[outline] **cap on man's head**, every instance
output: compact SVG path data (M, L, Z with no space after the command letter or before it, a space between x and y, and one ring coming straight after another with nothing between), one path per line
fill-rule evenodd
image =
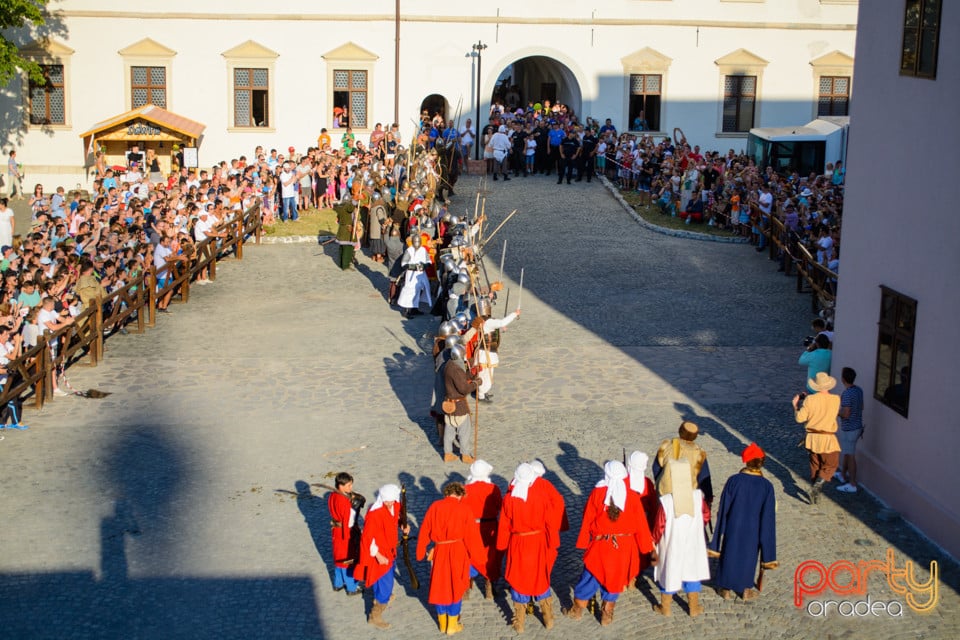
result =
M8 245L3 245L5 246L0 247L0 254L4 254L5 255L8 251L12 251L12 247Z
M764 458L765 454L761 448L755 443L751 443L742 453L741 457L744 465L754 459L760 458Z

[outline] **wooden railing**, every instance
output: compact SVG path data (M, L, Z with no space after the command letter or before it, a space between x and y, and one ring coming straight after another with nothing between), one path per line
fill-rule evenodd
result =
M188 303L191 283L206 267L211 280L215 280L217 262L231 255L241 260L243 244L249 238L260 244L262 231L260 203L256 203L245 211L240 218L222 224L217 230L227 233L224 238L209 238L198 244L196 253L190 261L172 262L158 270L153 266L123 286L84 310L74 318L74 322L54 332L44 334L38 340L38 344L7 365L7 380L0 394L0 407L13 398L29 396L32 392L37 409L53 398L54 376L59 369L68 367L86 358L88 366L95 366L103 359L105 334L111 335L122 327L135 324L133 331L139 333L156 324L156 301L172 291L173 302ZM157 283L162 280L165 286L158 290Z
M770 218L769 224L764 232L768 242L770 260L780 260L786 276L796 271L796 285L798 293L811 293L811 308L814 313L834 305L838 278L838 274L820 264L804 245L798 242L794 234L787 229L782 221L774 216Z

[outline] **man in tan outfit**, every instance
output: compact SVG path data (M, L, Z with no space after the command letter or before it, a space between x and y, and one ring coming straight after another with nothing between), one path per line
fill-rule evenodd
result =
M840 446L836 435L841 398L828 392L836 386L836 380L825 372L818 372L814 378L808 380L808 387L816 392L805 397L800 405L801 395L795 395L792 401L796 423L804 423L806 434L804 445L809 452L810 473L813 484L809 494L811 504L816 504L825 484L830 481L839 463Z

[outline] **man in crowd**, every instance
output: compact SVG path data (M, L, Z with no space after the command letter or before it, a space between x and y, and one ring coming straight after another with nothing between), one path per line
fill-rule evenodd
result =
M652 470L658 491L661 495L670 493L675 472L681 469L689 473L692 486L701 490L708 505L712 504L713 498L712 482L706 452L694 442L699 434L699 427L691 421L683 421L678 430L679 437L662 441L654 459Z
M346 590L347 596L353 596L361 593L352 571L359 555L360 529L353 503L353 477L348 473L342 472L335 475L335 491L330 493L327 504L330 515L330 520L334 566L334 574L333 587L334 591Z
M509 585L513 604L512 628L518 633L524 632L527 604L533 602L540 604L544 625L549 630L553 625L553 615L550 586L550 577L552 566L550 551L559 546L559 539L553 540L555 533L552 527L545 525L551 519L551 505L545 493L531 490L537 478L536 470L529 463L521 463L516 469L510 491L504 499L497 535L497 549L506 552L505 578Z
M461 501L467 493L460 482L449 482L443 488L443 498L434 502L427 510L418 533L417 560L427 559L432 563L428 601L436 607L440 632L452 635L462 630L460 615L463 597L470 585L471 563L476 564L482 553L482 546L478 525L469 507ZM433 543L428 553L427 547Z
M367 512L360 544L359 558L354 575L355 579L360 580L373 591L373 605L367 622L381 629L388 629L391 625L384 621L382 616L391 598L394 584L394 567L397 555L398 537L398 526L406 536L410 530L409 525L405 523L401 526L399 522L399 502L401 494L400 487L394 484L385 484L378 490L377 499Z
M837 490L846 493L854 493L858 492L857 481L856 446L863 433L862 413L863 409L863 390L855 384L856 371L849 367L843 367L841 374L841 380L844 386L844 390L841 395L841 400L839 413L840 425L837 435L841 449L841 468L835 475L837 480L844 483L837 487Z
M839 462L840 447L836 434L841 398L828 392L836 386L836 380L825 372L818 372L814 378L808 380L807 387L814 392L802 398L799 394L793 397L792 402L796 422L804 424L806 433L804 444L809 453L810 479L813 484L809 494L811 504L816 504L825 484L829 482L836 470Z
M461 500L470 509L479 528L481 546L478 557L473 560L470 572L471 579L481 574L486 578L485 599L493 599L493 586L501 576L502 554L496 547L497 525L503 499L500 488L492 482L490 475L493 469L491 465L482 459L478 459L471 465L465 488L466 494Z
M450 358L443 369L443 374L446 398L455 402L455 409L450 413L446 414L443 438L444 462L456 461L457 457L453 452L454 441L459 441L460 461L471 465L475 460L473 456L473 435L471 417L467 397L476 390L478 382L468 374L465 364L465 349L460 345L455 345L450 348Z
M558 180L557 184L561 184L565 176L567 185L571 184L575 166L577 165L581 152L581 146L574 130L572 128L567 134L560 144L559 149Z
M340 248L339 261L339 266L344 271L351 268L358 243L357 238L355 207L351 202L342 202L337 204L333 208L337 216L338 228L336 236L336 241Z
M621 592L635 580L641 569L640 558L653 551L652 540L640 496L628 488L626 467L619 461L608 461L604 467L604 477L588 496L576 548L585 549L583 572L574 589L574 605L563 613L574 620L581 619L590 599L600 590L602 599L601 626L612 624L615 606Z
M765 453L755 443L751 443L742 453L741 458L745 466L740 472L728 479L721 494L716 528L707 553L719 559L718 569L713 581L722 599L730 599L738 592L745 602L755 599L761 586L760 581L755 584L754 577L759 553L762 571L774 569L778 567L776 548L776 505L774 488L771 482L763 477L761 470L765 460Z

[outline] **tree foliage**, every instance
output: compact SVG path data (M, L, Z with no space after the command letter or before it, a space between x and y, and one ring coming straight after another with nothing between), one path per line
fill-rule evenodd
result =
M43 76L40 65L22 56L17 45L9 40L5 33L17 29L39 27L45 23L45 10L48 0L0 0L0 87L4 86L21 70L26 73L34 80L42 82Z

